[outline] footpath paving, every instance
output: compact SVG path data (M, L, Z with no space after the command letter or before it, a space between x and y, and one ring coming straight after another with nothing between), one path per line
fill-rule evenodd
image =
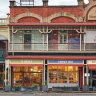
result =
M72 93L74 92L67 93L69 92L65 93L60 93L50 92L46 93L38 92L0 92L0 96L96 96L96 93L89 93L91 92L87 93Z

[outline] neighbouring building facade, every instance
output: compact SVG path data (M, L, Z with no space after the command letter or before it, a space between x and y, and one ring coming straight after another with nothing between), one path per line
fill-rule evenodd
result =
M4 77L5 69L5 58L7 55L7 50L8 52L7 47L8 42L7 44L8 41L8 27L9 21L9 17L7 18L0 18L0 89L4 88L4 81L5 75Z
M84 84L86 83L91 88L93 88L96 84L96 80L95 82L96 77L95 73L96 73L96 23L96 0L89 0L89 4L85 5L83 0L78 0L78 5L76 6L48 6L48 0L43 0L43 6L16 6L16 1L12 0L10 2L10 23L8 24L9 28L8 43L8 56L6 57L5 72L5 82L10 80L10 84L13 88L14 85L20 85L20 84L25 87L29 87L33 84L39 84L40 88L44 85L47 80L48 89L52 89L52 87L79 87L82 89Z

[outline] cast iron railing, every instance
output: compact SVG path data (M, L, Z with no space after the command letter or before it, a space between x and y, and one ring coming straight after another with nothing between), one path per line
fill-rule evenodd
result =
M84 43L86 44L82 43L83 44L77 43L43 43L45 44L41 43L32 43L28 44L20 43L16 43L12 44L13 43L9 44L9 51L96 51L96 43Z

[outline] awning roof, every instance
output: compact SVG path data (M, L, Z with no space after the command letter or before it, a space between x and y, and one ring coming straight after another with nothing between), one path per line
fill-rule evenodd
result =
M88 64L89 70L96 70L96 64L94 65L95 64L90 64L89 66Z
M39 60L37 59L46 60L44 59L51 60L96 60L96 56L55 56L49 55L51 56L47 55L49 56L27 56L21 55L23 56L17 55L19 56L7 56L6 59L34 59Z
M7 24L10 26L96 26L96 25L95 21L94 23L84 22L86 23L13 23Z

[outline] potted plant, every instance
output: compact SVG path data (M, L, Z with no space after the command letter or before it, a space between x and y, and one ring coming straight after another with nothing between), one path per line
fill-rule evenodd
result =
M47 92L48 92L48 87L47 82L46 80L42 88L42 91Z
M77 85L77 90L80 91L80 87L81 86Z
M11 89L10 82L8 81L6 81L5 90L7 92L11 91Z
M21 91L22 84L21 86L21 84L19 85L14 85L13 87L13 91Z
M34 84L31 86L32 90L33 91L40 91L40 89L39 84Z
M89 91L89 86L87 85L87 81L85 81L85 83L83 87L83 91Z
M27 90L28 88L22 86L20 90L22 92L28 91Z

